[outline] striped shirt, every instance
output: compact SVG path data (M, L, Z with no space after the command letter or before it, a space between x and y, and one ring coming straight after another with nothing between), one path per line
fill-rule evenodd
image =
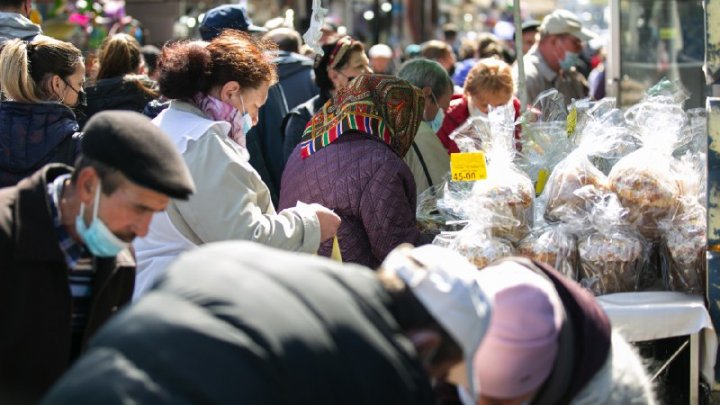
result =
M73 354L77 354L80 348L89 313L92 294L92 289L95 273L93 265L93 257L87 249L72 238L63 224L59 207L59 200L63 190L65 180L69 179L70 174L57 177L48 187L48 191L53 224L58 237L58 241L68 267L68 277L72 302L72 319L71 323L73 340Z

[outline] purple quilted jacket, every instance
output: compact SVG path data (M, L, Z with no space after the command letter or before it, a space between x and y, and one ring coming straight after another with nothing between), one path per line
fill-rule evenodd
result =
M346 134L336 141L303 160L297 147L289 157L282 178L279 210L295 206L298 201L306 203L318 203L334 211L343 220L338 232L338 238L344 262L353 262L375 269L392 249L405 242L415 245L421 243L421 235L415 225L415 211L416 197L414 180L408 166L385 143L361 134ZM330 240L320 246L319 254L329 256L331 245Z

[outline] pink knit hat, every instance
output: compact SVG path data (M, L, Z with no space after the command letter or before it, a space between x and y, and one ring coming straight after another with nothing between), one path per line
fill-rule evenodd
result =
M506 261L486 268L478 273L477 280L492 303L493 310L486 334L473 358L473 384L476 396L480 394L497 399L511 399L520 397L540 387L551 372L558 350L558 339L564 314L561 301L554 287L549 280L517 263Z

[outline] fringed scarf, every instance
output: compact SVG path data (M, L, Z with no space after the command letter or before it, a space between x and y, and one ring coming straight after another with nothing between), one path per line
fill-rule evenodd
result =
M350 132L361 132L380 139L387 144L399 156L403 158L411 145L423 116L424 98L421 91L406 81L393 76L381 75L362 75L353 80L347 87L341 90L323 106L321 110L314 115L306 127L300 143L300 156L304 159L335 141L344 134Z

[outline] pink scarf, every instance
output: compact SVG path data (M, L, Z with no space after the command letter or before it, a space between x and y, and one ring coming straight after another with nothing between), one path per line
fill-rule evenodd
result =
M233 141L242 147L246 149L245 135L243 131L243 115L237 109L226 103L212 96L199 93L193 97L194 103L208 116L214 120L227 122L231 124L231 129L228 135Z

